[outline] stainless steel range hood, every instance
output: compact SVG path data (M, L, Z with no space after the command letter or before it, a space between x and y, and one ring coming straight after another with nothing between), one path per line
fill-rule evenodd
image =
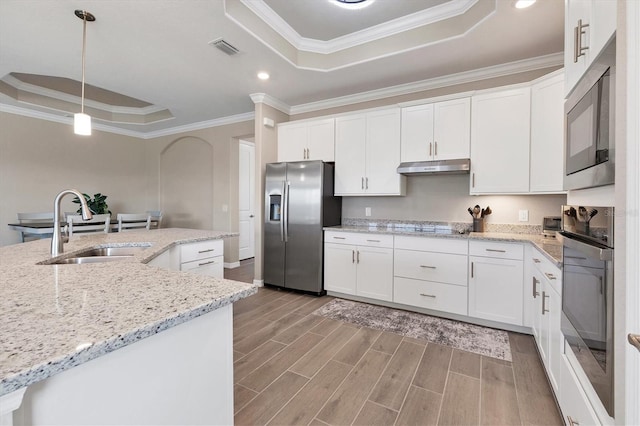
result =
M470 170L470 159L456 159L454 160L424 161L418 162L407 162L401 163L397 169L397 173L405 175L416 175L439 174L468 174Z

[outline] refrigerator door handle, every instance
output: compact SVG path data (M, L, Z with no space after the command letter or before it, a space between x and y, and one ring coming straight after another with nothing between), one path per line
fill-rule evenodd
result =
M286 241L285 240L284 233L285 204L286 196L285 192L286 190L286 181L282 181L281 201L281 205L280 207L281 211L280 218L280 237L282 242Z
M283 195L284 193L283 208L282 225L284 237L283 241L288 243L288 220L289 198L289 182L285 181L283 185L283 190L284 188Z

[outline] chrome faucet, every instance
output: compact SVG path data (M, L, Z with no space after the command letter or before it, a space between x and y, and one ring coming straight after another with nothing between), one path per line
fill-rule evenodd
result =
M75 195L80 201L83 220L89 220L92 218L92 214L84 197L80 192L74 189L67 189L69 190L64 190L57 195L54 201L54 225L51 246L51 256L55 257L62 253L63 253L63 239L61 234L60 219L60 206L62 198L66 195L69 194Z

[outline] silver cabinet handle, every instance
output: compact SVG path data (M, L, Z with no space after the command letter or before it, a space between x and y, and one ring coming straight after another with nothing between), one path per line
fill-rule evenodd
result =
M535 258L533 258L534 263L539 264L537 263L541 263L541 261L539 259Z
M344 240L347 238L345 237L341 237L334 236L331 238L335 239Z
M199 254L211 252L215 251L215 249L208 249L206 250L202 250L198 251Z
M214 261L209 261L207 262L199 263L198 266L202 266L210 264L214 264L216 262Z
M579 18L577 27L574 28L574 63L577 63L578 58L585 55L584 51L588 50L589 47L582 47L582 35L586 33L583 29L589 27L589 24L582 24L582 19Z
M434 144L430 143L429 144L429 156L432 156L432 145Z
M432 298L436 298L436 295L424 294L426 293L420 293L420 296L428 297Z
M586 257L572 256L564 256L564 258L568 258L580 260L587 260L587 258Z
M547 295L545 291L543 291L542 294L542 314L543 316L546 312L550 312L549 311L546 307L545 299L551 297Z
M365 180L365 189L368 189L368 177L366 177Z
M380 240L374 240L368 239L365 241L370 242L375 242L380 243Z
M356 251L356 263L360 264L358 263L360 263L360 252L358 251Z
M434 144L434 156L435 156L439 155L437 153L437 141L435 141Z
M550 280L556 280L556 279L555 275L554 275L550 273L545 272L545 276Z
M537 290L537 286L539 283L539 282L534 275L533 279L532 288L533 296L534 300L539 294L539 292Z
M306 148L303 148L303 159L306 159Z
M435 266L421 265L420 266L421 268L436 269L436 267Z
M484 249L489 252L493 252L506 253L506 250L492 249Z
M352 263L355 263L355 250L352 250Z
M570 417L572 416L567 416L569 426L578 426L581 424L575 420Z
M311 149L307 148L307 159L310 159L310 150Z
M474 262L471 262L471 278L475 277L474 276Z
M628 336L628 340L631 345L635 347L639 352L640 350L640 335L630 333Z
M361 189L364 189L364 177L361 177Z

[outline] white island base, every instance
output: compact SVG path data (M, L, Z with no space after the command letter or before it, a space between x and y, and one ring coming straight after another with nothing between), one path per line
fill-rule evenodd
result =
M232 304L228 305L114 351L28 386L21 405L13 414L13 425L36 425L157 424L233 424L233 363L232 340Z

